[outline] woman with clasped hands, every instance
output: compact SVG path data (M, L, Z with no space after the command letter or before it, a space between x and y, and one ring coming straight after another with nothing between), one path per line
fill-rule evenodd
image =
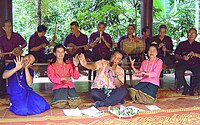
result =
M79 62L77 56L73 57L73 64L70 60L66 60L65 57L65 49L63 45L62 44L58 44L54 47L53 54L54 52L54 57L52 62L48 65L47 72L47 74L50 80L53 84L53 89L52 87L53 93L53 97L52 101L51 106L57 108L74 108L78 107L81 102L81 100L79 96L76 92L74 84L72 80L73 77L73 79L77 79L81 76L80 75L78 67Z

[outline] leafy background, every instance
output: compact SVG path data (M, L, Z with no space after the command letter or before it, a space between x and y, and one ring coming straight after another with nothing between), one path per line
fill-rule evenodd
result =
M136 35L140 37L140 16L141 8L140 10L141 0L13 0L13 9L14 31L19 33L28 41L31 34L35 32L38 25L38 1L41 1L42 23L48 27L47 36L49 40L52 38L54 30L55 24L57 21L58 23L57 39L56 43L62 43L69 32L70 34L70 29L69 24L73 21L78 21L79 23L81 32L82 32L89 36L93 32L97 30L97 24L99 21L103 21L107 23L106 32L112 36L113 41L117 42L121 35L126 34L126 28L128 24L135 24L137 27ZM168 30L167 35L171 36L174 42L175 47L181 40L185 39L187 32L187 30L195 25L195 7L196 3L192 0L153 0L153 35L157 35L159 25L163 24L167 24Z

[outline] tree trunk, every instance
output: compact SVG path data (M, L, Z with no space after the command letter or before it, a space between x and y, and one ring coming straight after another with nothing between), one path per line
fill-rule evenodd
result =
M41 25L42 23L42 19L41 6L42 0L38 0L38 8L37 12L38 18L38 25Z

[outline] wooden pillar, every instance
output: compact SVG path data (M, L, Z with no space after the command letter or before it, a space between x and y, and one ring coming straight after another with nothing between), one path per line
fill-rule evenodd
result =
M153 21L153 0L142 0L141 3L141 29L145 26L149 26L150 28L150 36L152 36Z
M0 36L5 32L2 30L2 26L5 24L3 24L5 20L11 20L12 23L12 0L0 0Z

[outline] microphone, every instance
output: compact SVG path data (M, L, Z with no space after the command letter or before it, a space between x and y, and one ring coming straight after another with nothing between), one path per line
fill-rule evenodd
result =
M112 62L108 63L110 64L110 67L112 67L114 63Z

